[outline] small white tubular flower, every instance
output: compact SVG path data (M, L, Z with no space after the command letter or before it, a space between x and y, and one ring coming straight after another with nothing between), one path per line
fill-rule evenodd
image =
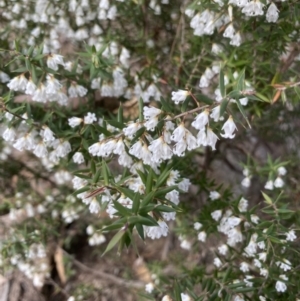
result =
M46 126L45 126L41 132L40 134L43 139L43 141L47 143L48 142L54 141L55 139L54 134L50 128Z
M44 85L42 84L40 84L38 88L35 91L32 97L32 100L35 101L39 102L44 103L47 101L46 89Z
M286 240L289 241L293 241L298 238L297 237L295 234L295 231L293 230L291 230L285 234L286 236Z
M231 22L226 28L223 34L224 37L232 39L233 38L235 34L235 30Z
M222 211L220 210L215 210L217 211L213 211L211 214L212 218L216 221L219 221L222 216Z
M220 106L220 105L213 108L211 113L210 116L215 122L219 122L217 121L224 119L221 117L220 119Z
M278 280L276 283L275 287L278 293L279 292L285 292L287 288L286 283ZM284 281L288 281L288 279L285 275L281 275L278 277L284 280Z
M145 285L145 291L150 294L151 294L154 289L154 284L151 282Z
M207 130L206 135L206 139L205 144L201 143L205 146L208 145L206 146L211 146L213 151L214 150L216 149L215 146L218 139L219 139L215 133L208 127ZM201 131L197 134L199 135L201 132ZM199 139L198 142L199 144ZM198 139L198 136L197 137Z
M204 88L209 87L210 82L208 78L207 78L205 74L203 74L200 79L199 86L200 88Z
M249 188L251 184L251 180L250 177L246 177L242 180L241 184L243 187L248 188Z
M50 54L49 56L48 54L47 62L47 66L52 69L56 71L58 70L58 65L60 65L64 66L63 56L61 55L54 54Z
M173 132L171 137L171 141L172 140L176 142L184 141L182 140L184 139L186 134L186 130L183 123L181 123Z
M94 197L89 204L89 207L90 213L94 214L98 214L100 211L100 207L99 203L95 197Z
M54 94L58 93L58 91L62 88L62 84L52 75L51 74L47 74L46 79L47 77L46 88L46 94ZM27 88L26 89L27 91Z
M171 158L173 154L172 149L168 146L170 145L166 144L162 137L160 137L157 139L152 141L148 148L152 153L153 155L152 160L157 163L159 163L163 160L167 160Z
M248 263L244 262L241 262L240 266L240 270L245 273L249 272L249 267Z
M283 176L286 175L287 171L285 167L282 166L278 168L277 171L277 172L279 176Z
M258 0L254 0L249 2L243 7L242 12L248 16L255 16L262 15L264 14L263 10L264 4L263 4Z
M10 90L19 91L25 91L28 81L24 75L25 74L22 74L16 77L11 80L10 81L7 85Z
M218 268L222 266L222 261L217 257L216 257L213 262L216 267Z
M130 55L129 51L125 48L123 47L121 51L120 57L119 58L122 65L127 68L129 67L129 61L128 61L130 57Z
M267 181L264 187L265 189L269 190L273 190L274 188L274 182L272 180L268 180L270 181Z
M221 197L220 193L219 193L216 191L211 191L209 195L209 198L213 201L220 198Z
M274 3L273 1L268 8L266 15L266 18L268 22L271 22L276 23L278 19L279 15L279 11L275 4Z
M281 177L278 176L275 180L274 183L274 187L278 188L282 188L284 186L284 182L281 178Z
M183 90L179 90L175 92L174 90L172 93L172 97L171 99L176 103L174 104L179 104L181 102L185 101L186 97L189 95L189 91Z
M195 222L194 225L194 229L196 230L200 230L202 228L202 224L198 222Z
M204 129L209 120L208 115L209 117L209 110L207 109L201 113L197 115L195 119L191 124L193 127L199 130Z
M133 144L129 150L129 153L134 156L138 158L139 159L141 159L143 154L142 153L143 149L143 145L140 139L134 144Z
M3 132L2 137L5 141L8 141L13 142L15 140L16 134L16 133L14 128L5 128L7 129Z
M97 117L96 117L95 113L88 112L86 116L84 116L84 124L92 124L92 123L97 121Z
M36 90L36 86L32 80L31 78L30 78L26 86L25 93L25 94L29 95L33 95L34 94Z
M133 139L133 138L135 134L142 126L140 123L130 123L127 127L123 129L123 131L126 137L130 138L128 139Z
M277 266L278 266L285 271L287 271L291 269L292 267L292 265L290 261L286 259L283 259L283 262L276 262Z
M161 110L154 107L150 107L152 106L148 107L144 107L143 110L143 114L145 119L148 120L152 118L154 118L158 116L162 112Z
M189 188L191 184L190 180L186 178L182 178L184 179L182 181L178 183L178 188L183 191L186 192L188 192Z
M239 32L235 33L237 34L234 34L232 38L231 37L230 45L232 45L238 47L241 45L242 39L242 38Z
M239 202L238 208L240 212L246 212L248 207L248 201L242 197Z
M70 86L68 90L69 97L73 98L76 97L82 97L86 95L88 90L82 86L77 84L73 82Z
M168 234L168 228L167 224L163 221L158 221L158 226L148 227L149 226L144 227L146 235L152 239L158 239L162 237L162 236L166 237Z
M185 250L190 250L192 246L191 242L190 242L187 240L180 237L178 238L181 240L180 247ZM175 218L174 216L174 218L173 221Z
M83 119L81 118L75 117L71 117L73 118L69 118L68 121L69 126L73 128L79 125L83 122Z
M84 158L82 153L80 152L76 152L73 156L72 158L74 163L81 164L84 162Z
M221 134L222 137L232 139L235 137L235 134L232 133L236 130L237 130L237 128L232 118L232 116L230 116L226 122L224 124L222 128L223 131L224 129L224 134Z
M221 245L219 248L218 246L218 250L220 254L225 256L227 254L228 250L228 246L225 244Z
M201 231L198 235L198 240L202 242L205 242L206 240L207 235L205 231Z
M217 55L223 51L223 47L219 44L213 43L212 46L211 52Z
M144 124L144 125L148 131L154 131L156 126L157 126L158 122L158 117L153 117L155 118L148 119Z
M47 148L46 147L44 143L45 142L39 142L41 143L37 144L33 152L37 157L42 158L46 157L48 154Z

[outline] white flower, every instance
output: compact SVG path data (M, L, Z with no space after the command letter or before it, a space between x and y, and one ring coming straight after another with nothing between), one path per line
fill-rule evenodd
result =
M209 197L211 200L215 200L220 198L222 196L216 191L211 191L209 195Z
M154 289L154 284L151 282L145 285L145 290L146 292L151 294Z
M207 241L206 240L207 235L205 231L201 231L198 235L198 240L203 242Z
M217 106L212 109L212 113L210 115L211 118L216 122L220 121L218 120L223 120L223 117L220 117L220 105Z
M133 139L134 135L142 126L140 123L132 123L127 126L127 127L123 129L123 131L125 135L126 136L130 139Z
M163 221L158 221L158 226L149 227L145 227L144 226L146 235L152 239L158 239L163 236L165 236L166 237L168 233L168 228L167 224Z
M189 240L183 239L181 241L180 247L185 250L190 250L191 248L191 242L187 241Z
M167 160L171 158L173 154L172 150L169 145L165 143L162 137L160 137L157 139L152 141L149 146L148 148L152 153L153 155L152 160L157 163L159 163L163 160Z
M248 263L244 262L241 262L240 266L240 270L245 273L249 272L249 267Z
M183 191L186 192L188 192L189 187L191 184L190 180L186 178L182 178L184 179L182 181L178 183L178 188Z
M225 256L227 254L228 250L228 246L225 244L221 245L219 248L218 246L218 250L220 254Z
M25 91L28 81L24 75L25 74L22 74L16 77L11 80L10 81L7 85L10 90L19 91Z
M207 78L205 74L203 74L200 79L199 87L202 88L208 87L210 83L208 78Z
M73 155L72 159L73 158L74 163L80 164L84 162L84 158L81 152L77 152Z
M292 265L290 261L286 259L283 259L283 262L276 262L277 267L278 266L285 271L287 271L291 269Z
M230 45L232 45L238 47L241 45L242 40L241 36L239 32L235 33L237 34L234 34L232 38L231 37Z
M285 167L282 166L278 168L277 171L277 172L279 176L283 176L286 175L287 171Z
M5 128L7 129L3 132L2 136L5 141L10 141L10 142L14 141L16 136L16 132L15 132L14 128Z
M238 208L240 212L246 212L248 207L248 201L242 197L240 201L239 202Z
M267 278L269 273L267 269L263 268L261 268L260 271L260 275L262 275L262 276Z
M25 94L29 95L33 95L34 94L36 90L36 86L32 80L31 78L30 78L26 86Z
M281 178L281 177L278 176L275 180L274 183L274 187L279 188L283 187L284 186L284 182Z
M257 224L258 224L259 221L259 217L257 215L251 214L250 217L252 223Z
M42 158L46 157L48 154L47 148L46 147L43 142L39 142L41 143L37 144L33 152L37 157Z
M186 98L189 94L189 92L185 90L179 90L175 92L174 90L172 93L172 100L176 103L174 104L179 104L179 102L181 102L185 101Z
M70 86L68 90L68 93L71 98L77 97L81 97L85 96L88 90L82 86L80 85L76 85L78 84L73 82Z
M209 110L207 109L203 111L203 112L196 116L195 120L190 124L195 128L199 130L204 129L209 120L208 115L209 117Z
M54 54L50 54L49 56L48 54L47 62L47 66L52 69L56 71L58 70L58 65L60 65L64 66L63 56L61 55Z
M286 282L283 282L278 280L276 283L275 287L278 293L279 292L285 292L287 288L287 287L285 283ZM279 278L284 279L282 280L288 281L288 278L284 275L280 275Z
M275 4L272 2L268 8L266 15L266 18L268 22L273 22L273 23L277 22L279 15L279 11Z
M84 124L92 124L92 123L97 121L97 119L95 113L88 112L86 116L84 116Z
M274 188L274 184L272 180L268 180L265 185L264 188L269 190L273 190Z
M247 188L250 187L251 183L251 179L249 177L246 177L242 180L241 184L242 186Z
M145 119L148 120L152 118L154 118L158 116L162 112L161 110L151 106L149 107L144 107L143 110L143 114Z
M295 234L295 231L293 230L291 230L285 234L286 236L286 240L289 241L293 241L298 238L297 237Z
M232 39L234 37L235 31L235 30L233 26L231 22L226 28L223 34L224 37Z
M81 124L83 120L82 118L74 117L70 118L69 117L68 122L69 126L73 128Z
M255 0L247 3L242 10L242 12L246 14L248 16L255 16L262 15L264 14L263 10L264 4L262 4L259 0Z
M181 294L181 300L184 301L191 301L191 297L190 299L189 295L182 293Z
M224 124L222 128L223 129L225 134L221 134L222 137L227 138L233 139L235 136L236 135L232 133L236 130L237 130L237 128L232 118L232 116L230 116L226 122Z
M219 221L222 215L222 210L215 210L217 211L213 211L211 214L212 218L216 221Z
M222 262L221 261L217 256L214 260L214 265L218 268L222 266Z
M42 137L44 142L50 142L55 140L54 133L52 131L49 127L45 126L41 132L42 133L40 133Z
M215 145L218 139L219 139L215 133L208 127L207 130L203 129L198 132L197 138L197 142L199 146L203 145L204 146L211 146L214 151L215 149Z
M194 225L194 229L196 230L200 230L202 228L202 224L198 222L195 222Z

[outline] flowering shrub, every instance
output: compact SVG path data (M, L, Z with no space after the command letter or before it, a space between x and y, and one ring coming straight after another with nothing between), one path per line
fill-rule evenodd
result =
M114 0L25 1L0 1L1 27L0 33L1 151L2 195L0 213L7 225L0 241L1 253L0 264L6 272L14 267L23 272L40 290L51 277L51 266L47 260L48 245L54 241L57 248L64 248L70 239L70 233L64 229L78 224L77 234L87 233L89 246L102 249L103 254L133 247L138 252L138 240L145 240L150 245L153 240L175 235L183 252L193 255L199 254L199 248L206 250L209 258L204 262L194 261L192 266L177 263L176 273L167 277L161 269L146 286L142 295L150 300L299 300L299 267L297 233L299 226L297 202L298 182L299 138L297 134L300 90L299 73L300 62L299 19L300 4L296 1L238 1ZM82 294L72 291L64 293L67 300L82 300Z

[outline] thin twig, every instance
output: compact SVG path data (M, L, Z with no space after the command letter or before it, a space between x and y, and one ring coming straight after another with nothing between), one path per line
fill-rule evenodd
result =
M205 105L201 107L200 107L187 111L175 116L176 117L165 119L163 120L165 121L171 121L186 115L191 114L195 112L197 112L207 107L209 107L209 105Z

